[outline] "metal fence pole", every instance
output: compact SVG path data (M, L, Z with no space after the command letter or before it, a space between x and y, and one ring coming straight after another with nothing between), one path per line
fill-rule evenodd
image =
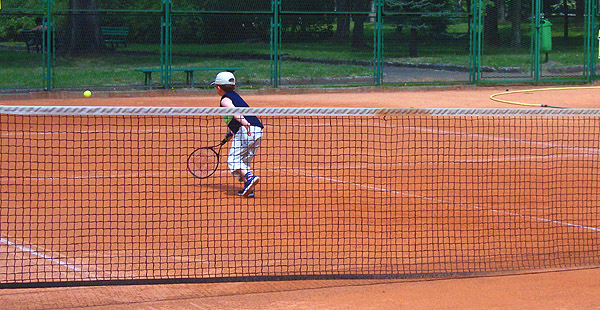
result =
M53 87L54 75L54 59L55 44L53 43L55 34L54 27L52 9L52 4L54 0L44 0L45 8L45 17L43 22L42 37L43 65L43 80L44 90L50 91Z
M590 4L590 12L589 10L590 22L589 26L590 28L590 40L591 44L590 65L590 82L595 81L597 77L596 67L599 61L600 57L600 48L599 44L600 36L600 27L595 26L600 24L600 2L595 0L589 0Z
M160 66L161 72L160 70L161 78L161 83L164 85L165 74L164 76L165 69L165 28L166 24L164 11L165 11L164 7L166 2L167 1L163 0L161 4L162 4L161 9L162 7L163 13L161 16L161 21L160 28L161 26L160 35ZM152 85L150 85L151 89Z
M600 39L600 34L596 25L598 25L598 5L597 0L586 0L585 17L585 59L584 72L587 82L591 82L595 80L596 76L596 66L598 59L598 39Z
M163 15L161 18L161 29L161 82L164 88L167 89L171 87L171 78L172 44L172 24L171 18L172 0L163 0Z
M374 79L377 86L381 85L382 81L383 71L382 65L383 65L383 19L383 0L375 0L375 6L376 18L374 30Z
M281 0L272 0L271 5L272 9L271 26L271 41L270 52L271 74L271 85L274 87L279 87L281 74L280 61L280 54L281 32L281 19L280 15L281 5Z
M469 53L469 79L471 84L477 84L480 80L482 41L482 34L483 30L482 26L483 18L482 10L483 10L482 0L476 0L472 2L471 9L471 17L469 33L470 38Z
M541 0L533 0L533 5L532 7L534 20L532 32L532 53L533 75L533 80L536 84L540 82L541 65L541 48L540 50L541 42L541 19L542 21L541 13L542 15Z

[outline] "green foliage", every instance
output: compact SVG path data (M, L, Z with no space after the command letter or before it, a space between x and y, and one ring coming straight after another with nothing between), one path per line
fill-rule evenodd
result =
M0 41L4 41L13 42L20 40L19 30L27 30L33 28L35 25L35 17L31 16L0 16Z
M314 0L310 1L294 0L282 0L282 6L283 10L290 11L308 11L310 12L319 11L323 12L334 11L336 10L336 5L337 1L325 0ZM353 0L356 1L365 1L363 0Z
M215 43L219 42L226 43L235 42L258 41L268 42L270 35L270 20L264 17L248 15L236 15L232 16L228 15L213 15L201 17L197 22L197 29L192 29L198 32L197 41L204 43Z
M232 1L210 0L204 0L202 1L178 1L174 3L174 11L178 10L202 12L223 12L223 14L201 15L193 16L173 17L181 19L173 29L177 34L175 37L178 43L199 42L205 43L230 42L239 42L259 40L268 40L269 36L270 20L261 16L257 16L254 14L231 14L226 12L245 12L265 10L270 10L271 6L271 0L242 0Z
M44 4L42 0L2 0L2 10L13 10L26 11L41 10L44 8Z
M333 17L309 15L304 16L293 16L282 18L282 39L286 42L295 42L318 41L327 40L332 38L335 32L334 26L335 20Z
M162 1L158 0L138 0L134 1L126 0L96 0L96 4L99 9L114 10L138 10L142 11L147 10L161 10Z
M24 13L23 15L0 15L0 41L19 41L19 31L33 28L35 25L35 19L40 16L29 15L36 12L42 13L44 8L43 3L39 0L2 0L3 11L19 9L18 10Z
M162 0L138 0L134 1L124 0L95 0L96 7L100 10L141 10L139 11L157 10L157 11L161 10L162 4ZM69 9L69 0L55 0L53 3L53 9Z
M444 0L385 0L386 12L393 13L397 13L396 18L401 25L411 29L421 29L439 32L443 32L451 22L451 19L444 17L444 13L451 12L460 12L462 9L459 4Z

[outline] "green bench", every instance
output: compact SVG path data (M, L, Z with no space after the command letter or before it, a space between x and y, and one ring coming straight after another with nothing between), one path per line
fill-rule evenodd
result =
M101 31L104 41L106 45L110 45L113 49L117 47L121 44L126 47L127 45L127 37L129 33L129 27L116 27L102 26Z
M42 49L42 31L22 30L20 32L22 41L26 44L27 48L27 52L29 53L31 49L35 48L36 52L40 53Z
M186 84L190 85L190 86L194 87L194 72L199 71L225 71L234 72L243 69L241 68L171 68L170 71L173 72L186 72ZM152 73L157 72L161 72L161 68L152 68L148 69L135 69L135 71L141 72L145 74L144 85L148 85L152 86Z

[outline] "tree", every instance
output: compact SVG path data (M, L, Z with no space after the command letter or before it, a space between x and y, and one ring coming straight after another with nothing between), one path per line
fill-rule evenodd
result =
M575 19L576 23L580 23L580 24L584 22L585 8L585 1L583 0L576 0L576 17ZM591 1L593 0L589 0Z
M499 26L499 20L498 3L504 0L493 0L487 4L485 8L484 27L484 37L486 42L492 44L496 45L500 43Z
M419 30L430 29L437 31L444 31L448 20L443 18L440 13L451 10L451 4L443 0L386 0L385 4L388 8L388 11L396 11L402 14L402 27L408 28L410 33L409 42L409 57L418 57L418 38ZM437 16L434 18L430 17Z
M357 48L362 48L368 45L365 43L364 29L364 24L367 20L368 16L364 14L353 14L354 28L352 34L351 46ZM358 12L362 12L369 11L371 0L352 0L352 10Z
M512 0L510 6L511 4L510 11L510 15L512 30L512 40L511 45L516 52L519 52L521 47L521 17L522 5L521 0Z
M98 18L96 13L97 7L95 0L69 0L69 6L70 12L68 20L65 44L66 53L71 54L78 54L88 52L97 52L105 50L106 46L103 41Z
M335 35L336 39L344 41L350 39L350 24L351 20L354 21L354 27L352 31L351 47L361 48L367 46L364 35L364 24L367 20L368 16L364 14L341 14L343 15L338 15L336 24L337 28ZM335 0L335 6L337 12L362 12L369 11L372 0Z
M345 41L349 39L350 31L350 17L347 13L343 15L338 15L337 19L337 23L336 38L339 40ZM335 5L336 3L336 10L342 12L348 11L349 5L349 0L336 0Z
M340 16L314 14L294 14L290 15L284 14L282 21L283 40L289 42L301 42L325 40L329 40L337 35L334 29L335 18ZM334 12L339 5L343 6L346 0L342 2L335 0L313 0L309 1L301 0L287 0L282 2L282 10L300 12ZM336 11L346 11L338 7ZM337 24L341 26L339 18Z

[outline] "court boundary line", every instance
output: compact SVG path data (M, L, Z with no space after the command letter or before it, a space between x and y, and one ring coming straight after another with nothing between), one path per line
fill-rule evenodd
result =
M24 253L35 256L50 262L52 266L57 265L60 267L64 267L84 275L88 279L72 280L75 281L97 281L105 278L107 273L111 279L113 271L108 271L98 268L98 264L88 264L81 262L80 264L67 262L66 260L75 260L78 258L71 258L67 257L63 260L54 257L43 252L47 251L38 245L29 246L29 247L10 240L6 237L0 237L0 243L2 243L9 247L12 247L17 249ZM79 267L76 265L86 266L88 270ZM37 247L42 250L34 250L33 247ZM102 252L95 251L91 253L100 253ZM98 274L102 274L104 276L98 276ZM59 273L63 271L55 271Z
M488 211L506 216L518 217L536 221L556 224L564 226L568 226L596 232L600 232L600 228L575 224L563 221L554 220L511 212L485 207L470 203L454 202L444 200L420 195L407 193L399 191L340 180L311 174L297 172L297 169L292 169L293 173L300 176L322 179L331 182L351 185L356 187L383 192L387 192L404 196L427 200L441 203L461 206L478 210ZM596 148L588 148L564 145L538 141L532 141L481 134L450 131L420 127L398 127L400 128L423 132L428 132L447 135L451 135L471 137L476 139L522 143L570 150L579 153L583 156L592 156L598 154L600 150ZM88 272L81 269L72 264L53 257L30 248L0 237L0 242L20 250L31 255L39 257L58 265L89 276ZM79 177L67 177L66 179L81 179L106 178L111 178L116 176L81 176ZM567 154L563 155L541 155L541 157L546 156L578 156L575 154ZM33 134L56 134L57 132L35 133ZM185 174L185 172L176 173L174 172L166 175L177 174ZM51 179L65 179L60 177ZM159 177L163 174L159 172ZM499 161L504 159L495 159ZM420 164L428 162L420 162ZM131 177L135 177L134 173ZM158 132L163 131L159 129Z
M295 174L301 176L321 179L335 183L345 184L376 191L387 192L404 196L426 200L453 205L463 206L479 210L488 211L499 214L509 216L519 217L527 219L530 219L542 222L553 223L565 226L575 227L593 231L600 232L600 228L582 225L539 217L519 214L519 213L504 211L492 208L484 207L474 204L459 202L453 202L435 198L388 189L380 187L370 186L342 180L305 173L297 172L292 172Z
M74 265L55 258L46 254L44 254L31 248L16 243L7 239L0 237L0 242L15 248L31 255L36 256L51 262L60 266L65 267L74 271L84 273L88 273L79 268Z

